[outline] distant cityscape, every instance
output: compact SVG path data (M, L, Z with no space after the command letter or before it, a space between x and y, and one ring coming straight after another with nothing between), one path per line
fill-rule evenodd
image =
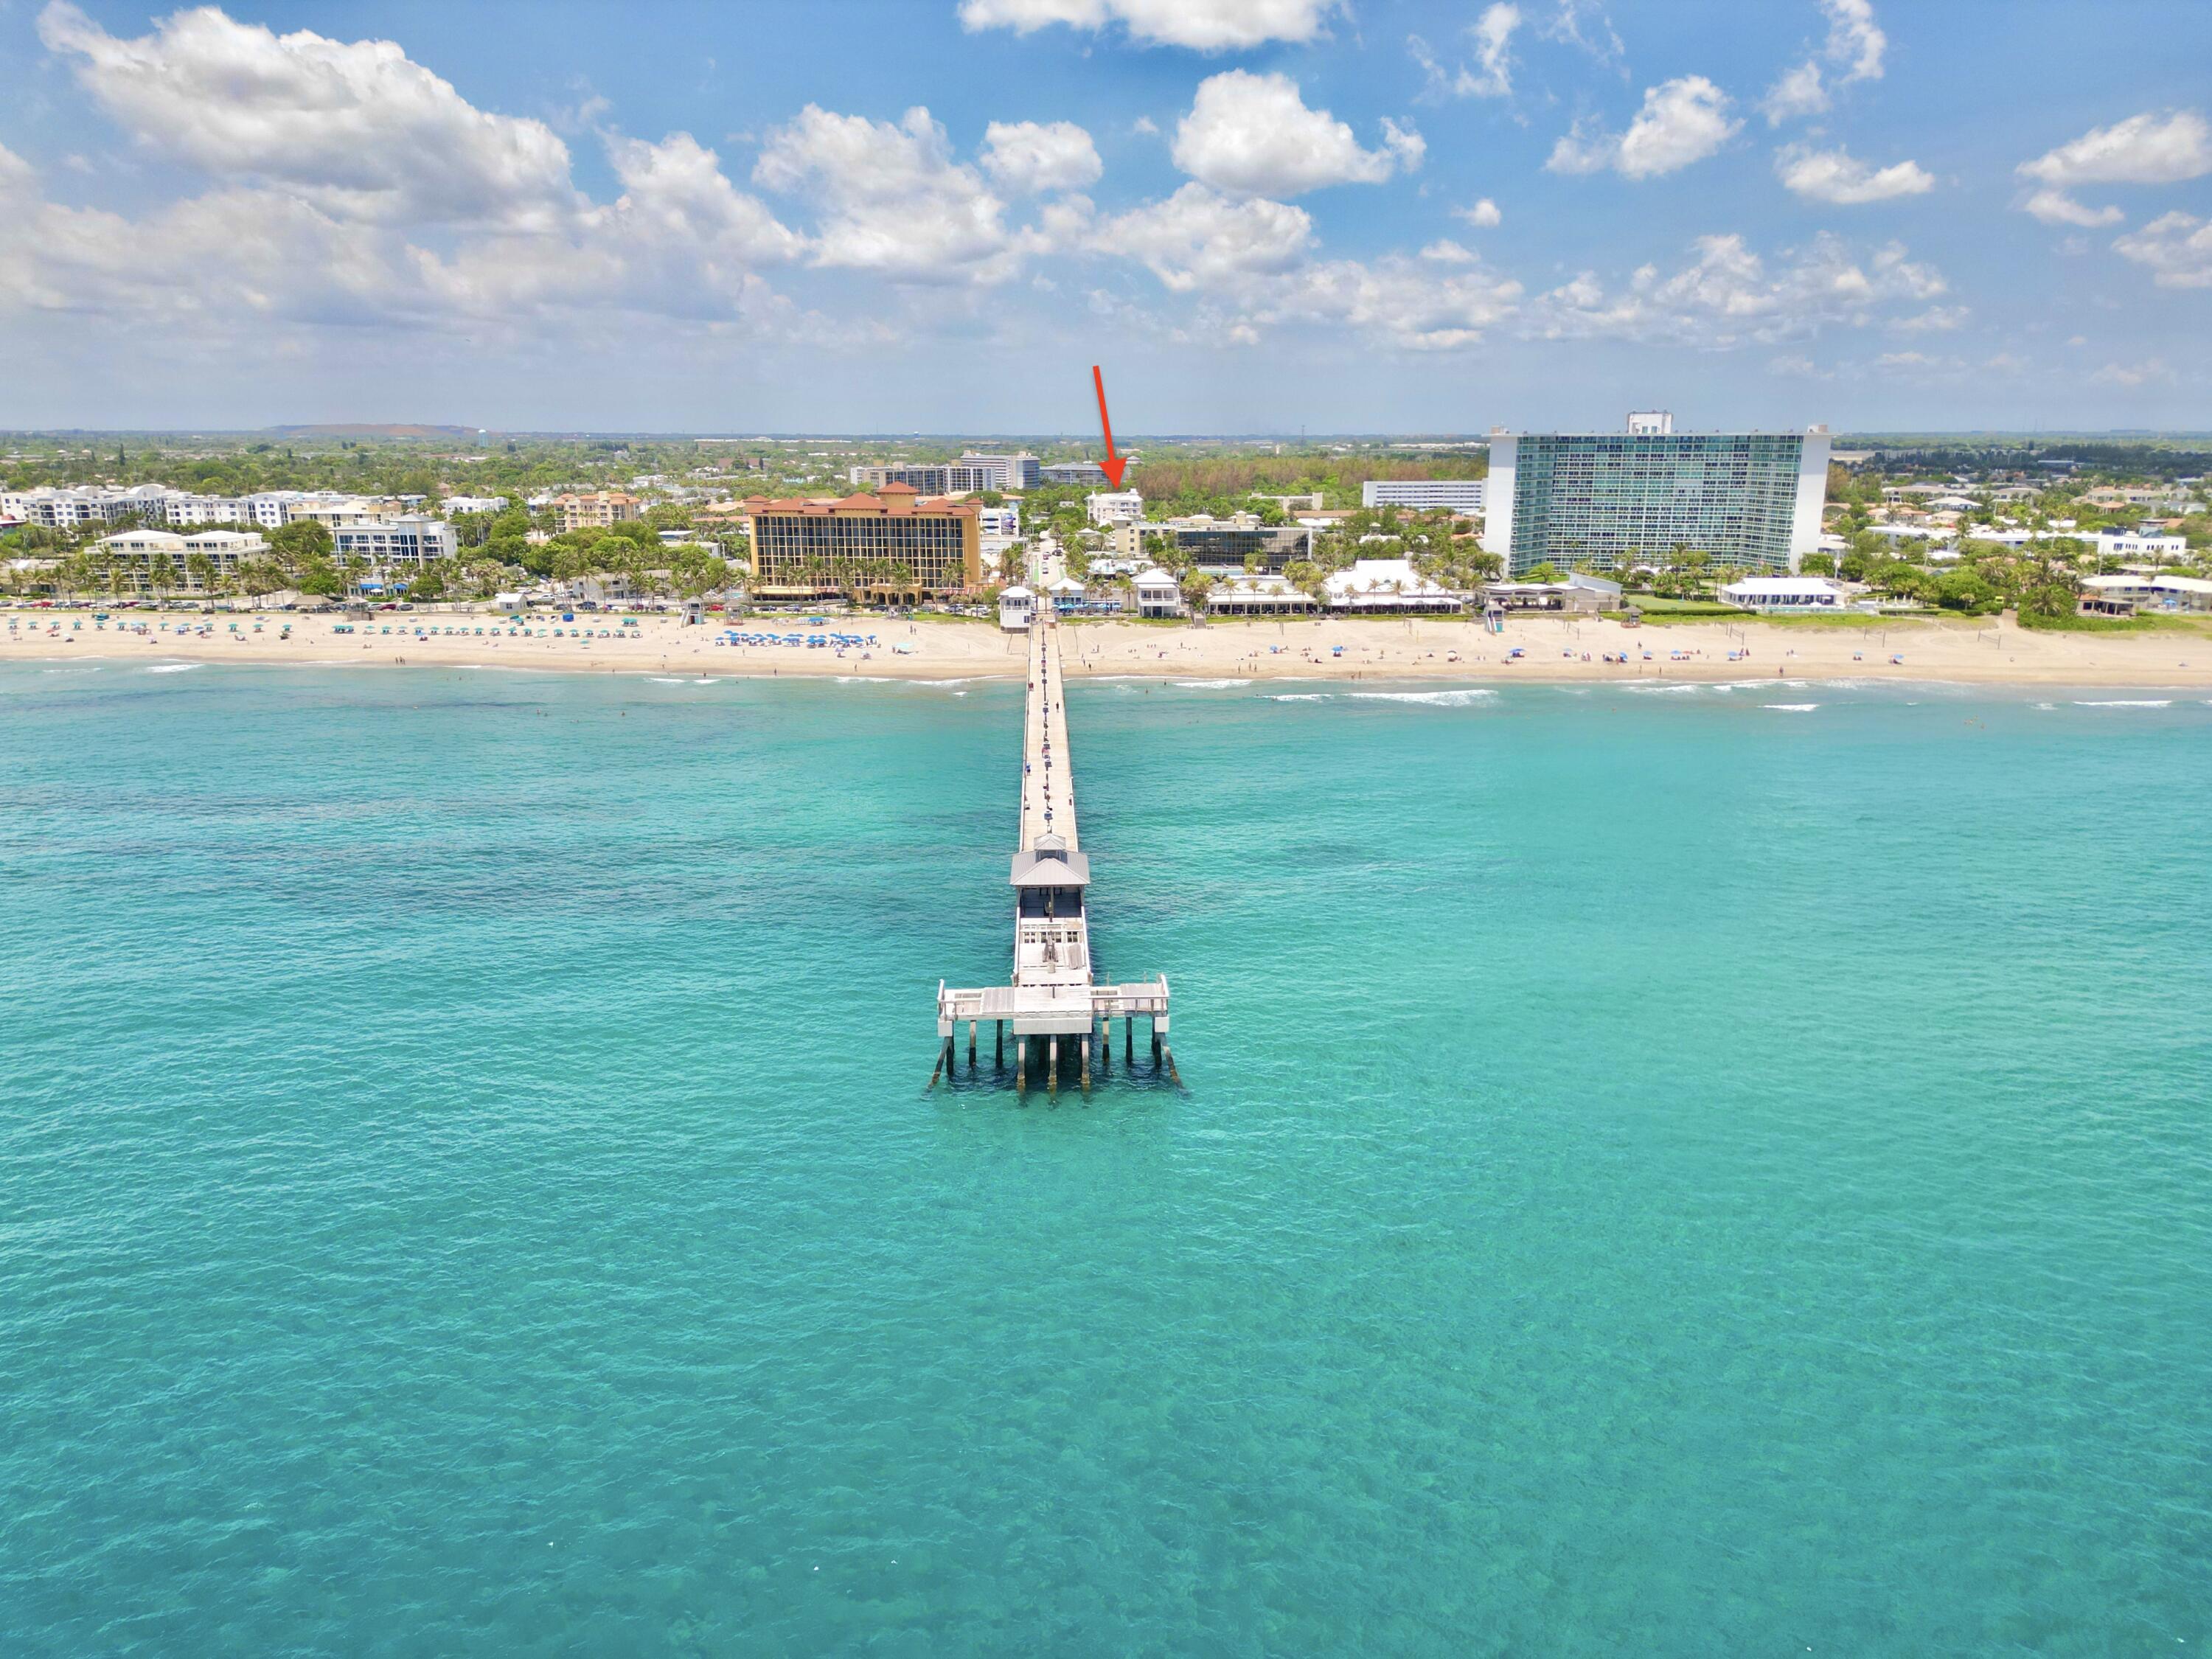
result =
M1044 603L1064 615L1143 617L1602 611L1693 598L1748 611L1973 609L2017 599L2022 560L2062 562L2069 602L2087 616L2212 609L2200 474L2131 479L2101 451L2085 485L2081 459L1980 447L1929 467L1913 455L1838 448L1825 426L1784 432L1685 430L1668 410L1638 410L1612 432L1492 431L1479 444L1437 443L1431 472L1393 455L1157 447L1115 489L1095 460L975 446L941 456L769 448L732 456L706 441L667 441L646 451L696 463L578 488L473 489L453 471L483 471L499 458L477 450L416 467L413 488L373 493L316 487L216 490L152 481L27 482L0 470L0 580L18 595L240 597L266 602L713 599L724 605L939 606L1013 619ZM541 467L632 447L579 442L535 458ZM741 488L749 479L800 484L788 494ZM345 442L356 468L371 452Z

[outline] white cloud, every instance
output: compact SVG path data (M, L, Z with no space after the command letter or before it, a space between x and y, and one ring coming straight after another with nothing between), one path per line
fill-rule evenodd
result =
M70 58L79 82L112 118L152 150L210 173L286 185L335 216L394 223L441 223L554 229L576 205L567 145L543 122L479 111L390 40L337 41L305 30L281 36L262 26L236 22L212 7L176 12L143 38L116 39L64 0L56 0L40 15L39 33L50 50Z
M2075 186L2090 184L2169 184L2190 180L2212 172L2212 125L2194 111L2146 112L2089 132L2017 167L2018 174L2042 185L2019 204L2045 224L2094 228L2119 222L2125 216L2117 206L2090 207L2070 193Z
M1004 204L972 167L953 161L944 131L921 106L908 110L898 124L833 113L810 103L795 119L769 133L753 171L754 180L769 189L814 201L823 212L811 256L814 264L869 270L908 281L998 283L1012 276L1019 264L1015 240L1003 222Z
M1288 196L1335 184L1381 182L1399 167L1418 167L1425 146L1418 135L1386 120L1382 150L1362 149L1349 125L1304 104L1297 84L1285 75L1234 70L1210 77L1199 85L1191 111L1180 122L1172 147L1173 160L1184 173L1216 189L1258 196Z
M1485 197L1469 207L1456 208L1451 210L1453 216L1477 228L1493 228L1502 222L1502 213L1493 200Z
M1800 196L1834 204L1858 204L1924 193L1934 188L1934 177L1909 159L1879 170L1849 155L1844 150L1817 151L1803 146L1790 146L1777 154L1777 173L1787 187Z
M1501 2L1488 6L1469 32L1474 36L1480 72L1469 78L1466 70L1461 71L1465 90L1480 96L1509 96L1511 90L1511 60L1509 55L1510 39L1522 20L1517 7Z
M804 240L777 221L757 199L737 191L721 170L717 155L685 133L676 133L658 144L617 136L606 140L610 160L625 191L605 217L620 222L629 234L646 234L662 243L721 248L749 262L794 259L803 251Z
M1771 373L1794 376L1810 377L1817 374L1816 365L1811 358L1802 355L1782 355L1768 360L1767 368Z
M1792 118L1826 112L1832 104L1818 63L1808 61L1785 72L1759 105L1771 127Z
M1830 61L1843 65L1843 79L1849 81L1882 78L1887 38L1875 21L1870 0L1822 0L1823 8L1830 17L1830 29L1824 52Z
M2212 223L2180 211L2167 213L2136 232L2119 237L2112 246L2124 257L2151 269L2158 286L2173 288L2212 288Z
M1208 52L1248 48L1273 41L1306 42L1320 35L1328 19L1341 11L1343 0L962 0L958 14L963 27L971 31L1007 27L1024 35L1055 24L1097 32L1119 21L1133 40Z
M1668 81L1646 90L1641 109L1626 132L1616 138L1577 121L1571 132L1559 140L1546 164L1549 171L1587 174L1610 167L1633 179L1668 174L1711 155L1739 131L1741 124L1728 116L1729 99L1711 80L1694 75Z
M1893 320L1888 326L1894 331L1905 333L1922 333L1949 331L1961 326L1971 313L1966 306L1943 307L1937 306L1916 314Z
M1303 257L1312 241L1312 220L1302 208L1261 198L1232 200L1200 184L1186 184L1171 197L1103 222L1094 245L1102 251L1123 254L1144 264L1170 291L1188 292L1230 287L1258 275L1287 270Z
M1381 118L1385 149L1396 157L1402 170L1408 173L1419 170L1425 156L1427 147L1425 141L1418 131L1408 126L1403 126L1388 116Z
M1030 193L1081 187L1101 178L1103 167L1090 134L1083 127L1069 122L1011 124L994 122L989 125L981 160L984 167L1000 185L1015 191Z
M1097 224L1088 246L1143 263L1170 291L1199 298L1204 326L1188 337L1251 342L1261 329L1291 324L1316 324L1372 335L1403 349L1427 350L1462 348L1515 309L1521 287L1484 269L1478 255L1449 242L1433 243L1418 259L1395 254L1373 261L1312 259L1313 221L1303 210L1281 202L1224 196L1200 184L1188 184L1171 197Z
M1650 264L1637 270L1622 289L1610 294L1593 273L1584 272L1541 296L1532 308L1533 329L1546 338L1616 337L1726 348L1748 341L1772 343L1813 334L1829 325L1863 327L1902 306L1924 304L1947 290L1940 274L1911 260L1902 245L1889 243L1863 260L1839 239L1823 233L1773 269L1737 234L1698 238L1693 262L1669 276Z
M2147 385L2169 383L2174 380L2173 371L2163 360L2152 356L2135 364L2109 362L2089 376L2092 380L2127 388L2137 388Z
M1831 100L1821 65L1821 58L1837 70L1838 79L1844 83L1882 78L1887 38L1875 21L1870 0L1820 0L1830 26L1819 58L1811 58L1784 72L1760 104L1771 126L1798 116L1820 112L1830 106Z
M2124 216L2120 208L2110 205L2092 209L2057 189L2047 187L2033 192L2022 204L2025 210L2045 224L2094 228L2119 222Z
M1582 50L1604 65L1620 64L1625 54L1623 42L1598 0L1559 0L1553 19L1540 30L1544 38L1570 45Z
M2103 129L2095 129L2016 169L2024 176L2059 189L2090 183L2160 184L2183 182L2212 172L2212 125L2195 112L2179 111L2160 115L2145 112Z
M1259 298L1252 314L1261 324L1297 321L1375 333L1403 349L1455 350L1480 343L1483 331L1513 314L1522 290L1519 283L1496 276L1476 265L1458 267L1447 275L1427 270L1394 254L1371 263L1342 259L1308 266Z
M1489 5L1467 32L1474 43L1475 62L1473 67L1462 64L1448 76L1419 37L1409 37L1409 47L1427 72L1431 89L1462 96L1502 98L1510 96L1513 62L1510 53L1510 38L1524 20L1517 5L1500 0Z
M803 320L756 270L799 257L806 244L757 200L732 187L714 154L683 132L654 143L612 134L605 142L623 193L611 204L595 204L574 184L568 147L543 124L481 112L389 42L338 42L305 31L281 36L210 9L177 13L141 40L116 40L64 4L41 15L42 38L76 67L81 84L142 144L160 156L212 175L211 188L133 218L47 202L21 163L0 169L15 246L0 260L0 311L64 311L151 330L165 350L282 340L281 326L370 325L518 336L556 317L623 312L708 327L792 328Z

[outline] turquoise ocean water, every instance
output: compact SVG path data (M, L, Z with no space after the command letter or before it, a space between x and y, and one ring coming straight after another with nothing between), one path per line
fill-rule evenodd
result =
M1017 690L411 671L312 672L6 665L0 676L0 1639L6 1653L1984 1654L2196 1652L2212 1637L2212 713L2201 694L1813 686L1267 696L1267 687L1079 684L1069 698L1104 968L1171 976L1184 1093L1116 1073L1085 1108L969 1082L927 1093L935 985L1004 976Z

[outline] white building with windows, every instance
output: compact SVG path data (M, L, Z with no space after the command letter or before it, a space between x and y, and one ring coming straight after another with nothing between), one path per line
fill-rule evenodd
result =
M1140 521L1144 517L1145 503L1140 492L1134 489L1109 492L1093 492L1086 496L1085 507L1088 519L1092 525L1103 527Z
M1830 578L1800 576L1748 576L1723 586L1719 591L1723 601L1748 610L1794 611L1843 610L1847 602L1847 589Z
M2098 532L2096 538L2097 555L2101 558L2160 563L2181 562L2187 557L2187 545L2185 538L2143 529L2135 532L2106 531Z
M451 523L421 516L404 516L386 521L343 526L334 532L335 555L341 560L361 560L379 572L399 564L418 566L437 560L453 558L458 548Z
M1183 610L1181 592L1176 577L1156 567L1139 572L1132 580L1133 593L1139 616L1147 617L1170 617L1182 616Z
M127 569L135 586L142 591L154 585L158 561L162 587L197 592L207 586L206 577L222 582L235 577L242 562L267 554L269 545L260 535L229 530L204 530L186 535L155 527L121 532L101 539L98 545L104 556Z
M2104 614L2130 615L2142 610L2212 613L2212 580L2173 575L2116 574L2087 577L2083 582L2083 610Z
M1362 506L1369 508L1392 506L1422 511L1441 510L1466 516L1479 516L1485 511L1486 481L1481 479L1419 480L1395 479L1370 479L1362 483Z
M986 564L1001 566L1006 554L1022 537L1019 503L1010 501L998 507L979 506L976 510L980 552Z
M510 499L503 495L477 496L456 495L447 498L442 504L442 510L448 515L464 514L492 514L507 511Z
M165 501L173 492L163 485L140 485L124 489L102 486L57 488L49 486L26 491L0 493L0 518L18 519L48 529L71 530L98 524L115 524L134 515L150 521L166 521Z

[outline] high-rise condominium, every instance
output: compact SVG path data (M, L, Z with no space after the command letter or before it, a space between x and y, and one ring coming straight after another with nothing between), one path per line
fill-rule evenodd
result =
M1667 563L1697 550L1717 565L1784 572L1818 548L1830 447L1827 428L1766 433L1676 433L1670 416L1656 411L1632 414L1624 432L1602 434L1492 433L1483 545L1517 576L1540 564L1594 571L1621 569L1638 562Z

